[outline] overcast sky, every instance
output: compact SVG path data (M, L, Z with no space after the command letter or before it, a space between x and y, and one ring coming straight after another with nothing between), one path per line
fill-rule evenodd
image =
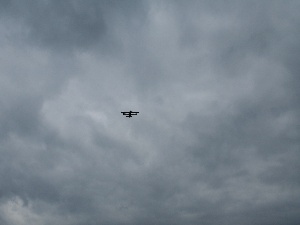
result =
M0 225L179 225L300 225L300 42L300 0L276 1L218 1L156 1L126 0L120 1L72 0L0 0ZM120 111L140 111L137 116L126 118Z

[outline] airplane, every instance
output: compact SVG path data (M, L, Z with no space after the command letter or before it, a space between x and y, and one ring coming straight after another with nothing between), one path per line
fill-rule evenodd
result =
M138 115L136 114L140 112L134 112L130 111L128 112L120 112L124 115L126 115L126 117L130 117L129 118L133 116L131 115Z

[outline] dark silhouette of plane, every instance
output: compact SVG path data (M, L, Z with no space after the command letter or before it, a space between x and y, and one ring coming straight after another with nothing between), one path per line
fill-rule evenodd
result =
M134 112L130 111L128 112L120 112L124 115L126 115L126 117L130 117L129 118L133 116L131 115L138 115L136 114L140 112Z

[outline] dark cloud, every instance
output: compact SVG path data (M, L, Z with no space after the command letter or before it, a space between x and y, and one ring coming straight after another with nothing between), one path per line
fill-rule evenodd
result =
M98 1L0 1L0 60L0 223L10 225L37 224L87 225L105 224L245 224L253 225L278 224L294 225L299 224L299 148L299 49L299 2L291 1L271 1ZM125 110L138 110L140 114L128 120L120 112Z
M124 20L125 27L132 19L132 13L136 16L135 20L142 19L143 4L139 1L121 2L123 1L91 1L87 4L83 1L71 1L29 1L22 3L15 1L4 1L1 3L3 7L3 16L19 23L25 28L19 31L22 38L28 41L33 45L41 47L46 47L51 50L60 51L68 51L92 49L96 47L100 52L107 53L115 51L122 47L119 42L120 37L115 32L113 28L118 22Z

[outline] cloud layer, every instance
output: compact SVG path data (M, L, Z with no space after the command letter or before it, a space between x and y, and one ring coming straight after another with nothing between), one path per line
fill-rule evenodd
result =
M298 225L300 221L300 175L299 153L300 141L299 73L300 46L299 13L300 5L298 1L152 1L30 1L23 2L4 0L0 4L0 153L0 223L5 225L48 224L74 225L123 224L193 224ZM140 111L138 115L129 119L119 112L128 110Z

